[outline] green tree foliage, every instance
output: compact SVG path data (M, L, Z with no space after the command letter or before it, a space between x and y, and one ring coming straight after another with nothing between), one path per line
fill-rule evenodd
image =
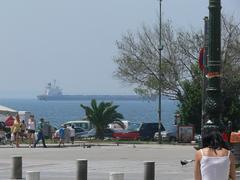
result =
M222 98L223 104L223 112L222 114L225 126L227 123L227 121L232 121L233 126L233 130L240 130L240 25L235 22L233 16L228 19L222 16L222 73L222 86L223 94Z
M202 82L197 78L190 80L185 80L183 83L183 91L185 92L183 95L184 102L183 100L179 105L179 109L181 120L181 124L184 125L194 125L196 133L200 133L201 129L201 103L201 86L200 82ZM193 72L196 76L194 77L200 77L200 72L197 65L192 66Z
M141 31L134 33L129 32L123 36L121 40L116 42L119 52L118 56L114 59L117 66L115 76L125 82L135 85L135 92L144 96L154 96L158 95L159 81L161 82L162 94L179 101L179 110L182 116L183 120L186 124L194 124L198 132L201 119L201 97L202 79L200 71L196 68L200 48L203 47L203 32L194 30L187 31L175 30L172 26L170 20L162 24L162 43L164 48L162 52L162 70L160 80L158 75L159 69L158 62L159 28L158 24L152 28L143 26ZM240 118L239 114L240 76L240 25L236 23L232 17L228 18L222 17L222 90L224 95L222 100L226 106L223 110L223 117L236 123Z
M197 32L192 31L188 32L180 31L175 32L169 20L168 22L164 23L163 22L162 35L163 44L164 48L162 52L162 69L160 80L158 75L159 70L158 49L159 30L157 26L152 29L145 26L143 26L142 31L135 34L131 33L130 32L123 36L121 41L117 41L117 47L119 51L119 55L115 59L115 61L118 66L115 72L115 76L124 81L136 85L135 92L144 96L152 96L157 95L159 86L158 84L159 80L161 81L162 90L162 94L176 100L182 101L183 93L183 81L195 78L191 68L195 64L197 63L199 49L203 44L203 35L201 31Z
M117 108L120 106L114 105L110 102L100 102L98 105L95 99L94 98L91 102L91 106L86 106L82 104L80 105L85 111L85 112L87 119L88 120L95 126L96 130L96 138L99 139L103 139L104 137L104 129L107 128L108 124L115 122L123 126L123 124L121 120L123 117L123 115L121 113L117 112Z

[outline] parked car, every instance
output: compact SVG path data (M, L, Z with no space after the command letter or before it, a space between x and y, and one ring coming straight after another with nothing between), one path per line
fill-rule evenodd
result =
M161 132L162 140L165 141L169 141L174 142L172 141L177 141L177 137L175 132L163 131ZM154 136L154 140L157 141L159 137L159 133L157 131Z
M114 132L112 136L113 136L114 139L123 140L138 140L140 137L140 135L138 131L132 131L125 130L121 131L118 131Z
M158 133L158 127L159 123L158 123L152 122L154 123L141 123L138 129L138 131L140 135L140 139L143 140L154 140L154 136L157 131ZM165 131L165 129L163 125L161 123L161 131Z
M172 141L177 141L177 126L174 126L173 129L169 130L161 131L162 140L165 141L169 141L174 142ZM157 131L154 136L154 140L155 140L157 141L159 137L159 133Z
M195 134L194 137L194 141L198 142L197 143L201 141L202 141L202 139L201 134Z
M75 138L81 138L83 134L84 135L88 133L89 132L84 129L79 127L78 128L74 128L75 130Z
M92 138L96 136L96 129L94 128L92 129L85 134L81 135L81 138ZM104 137L107 138L112 138L112 136L114 132L114 130L112 129L107 128L105 129L104 130Z
M63 125L71 126L74 125L74 128L81 128L87 131L91 130L93 127L93 125L89 122L91 121L83 120L76 120L74 121L69 121L62 124Z

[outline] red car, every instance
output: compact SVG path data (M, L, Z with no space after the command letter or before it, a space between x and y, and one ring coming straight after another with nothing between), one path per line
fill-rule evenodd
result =
M114 139L123 140L137 140L141 137L140 136L139 132L135 131L117 131L119 132L114 132L112 135L112 136Z

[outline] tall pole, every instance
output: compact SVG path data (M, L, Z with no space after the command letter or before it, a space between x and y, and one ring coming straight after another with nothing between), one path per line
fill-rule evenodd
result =
M159 19L159 46L158 50L159 56L159 61L158 66L159 64L158 72L159 84L158 93L159 97L158 102L159 103L158 106L158 124L159 122L158 129L158 136L159 134L158 143L160 144L162 143L161 128L161 78L162 80L161 75L161 51L163 50L161 36L162 32L161 34L162 28L162 11L161 13L162 5L162 0L159 0L159 16L160 14Z
M204 125L205 121L206 110L205 109L206 90L207 82L206 76L207 72L207 68L206 65L207 67L208 51L208 30L209 26L208 28L209 21L207 16L205 16L204 19L204 55L203 59L204 57L203 65L204 63L204 68L202 72L202 112L201 129L202 129Z
M209 52L208 65L208 71L207 75L208 81L208 85L206 91L207 96L205 106L206 104L206 110L209 120L211 120L216 128L220 125L221 119L221 110L222 106L221 99L221 85L220 87L221 79L221 25L221 0L209 0L209 43L208 48ZM206 125L206 129L208 129L207 127Z

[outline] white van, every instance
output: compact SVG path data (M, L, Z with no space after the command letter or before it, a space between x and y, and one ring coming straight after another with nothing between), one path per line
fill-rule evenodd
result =
M89 122L91 121L83 120L76 120L72 121L69 121L62 124L65 125L70 126L74 125L74 128L80 128L78 127L85 129L83 130L87 130L87 131L93 128L93 125Z

